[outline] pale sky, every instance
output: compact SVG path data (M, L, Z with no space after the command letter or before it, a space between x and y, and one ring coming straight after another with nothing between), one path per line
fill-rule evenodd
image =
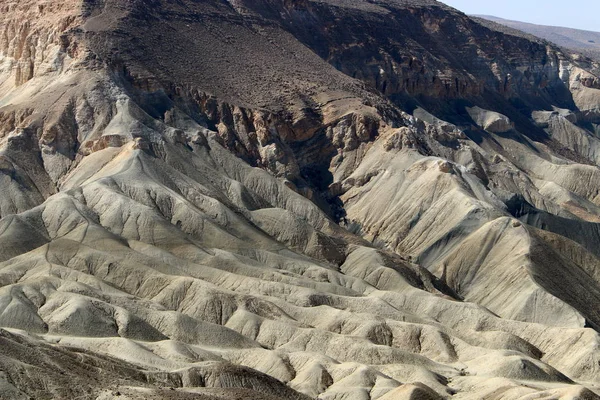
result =
M565 2L564 0L440 0L443 2L468 14L480 14L491 15L502 18L545 25L561 26L600 32L600 0L574 0Z

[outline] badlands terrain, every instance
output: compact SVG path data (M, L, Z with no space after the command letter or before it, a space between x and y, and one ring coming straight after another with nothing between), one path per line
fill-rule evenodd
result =
M570 55L550 43L516 32L503 32L433 0L0 0L0 399L412 400L467 399L598 399L600 392L600 68L592 59Z

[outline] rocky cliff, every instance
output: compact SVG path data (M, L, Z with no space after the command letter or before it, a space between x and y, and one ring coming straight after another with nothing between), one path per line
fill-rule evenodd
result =
M600 67L591 60L575 58L540 40L500 32L436 1L422 0L229 0L104 0L50 1L0 1L0 295L0 397L13 398L400 399L479 398L597 398L600 351Z

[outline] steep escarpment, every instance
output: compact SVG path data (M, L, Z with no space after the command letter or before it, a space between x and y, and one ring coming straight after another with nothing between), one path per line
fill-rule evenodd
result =
M77 48L69 40L69 31L82 23L81 19L78 2L46 2L30 1L20 2L8 1L2 3L3 22L0 40L0 53L5 60L3 68L13 70L14 86L20 86L36 76L60 71L68 62L67 58L77 52ZM8 85L2 84L5 91Z
M597 398L599 361L600 172L597 151L598 67L589 60L575 59L542 42L495 31L436 1L286 1L270 0L98 1L0 2L0 130L0 397L276 399L503 398Z
M301 5L266 0L257 2L236 2L241 13L265 15L295 35L324 59L346 74L365 81L387 96L401 96L407 94L435 100L484 95L486 91L498 92L508 98L542 96L539 100L568 101L568 96L559 99L561 85L559 71L560 63L568 60L557 49L541 41L532 41L522 37L507 35L485 27L440 2L418 2L404 1L368 2L359 6L352 2L307 2Z

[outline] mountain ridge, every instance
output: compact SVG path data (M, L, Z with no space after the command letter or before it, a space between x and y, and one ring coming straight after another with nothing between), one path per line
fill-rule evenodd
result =
M557 26L542 25L510 20L488 15L473 15L478 18L488 20L502 24L550 41L564 48L578 51L587 56L597 59L600 57L600 32L580 29Z

